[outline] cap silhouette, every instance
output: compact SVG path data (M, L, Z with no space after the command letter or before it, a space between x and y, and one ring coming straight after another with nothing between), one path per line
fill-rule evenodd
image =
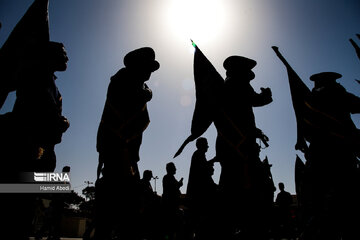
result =
M132 51L127 54L124 58L124 65L129 68L135 68L137 69L148 70L152 72L156 71L160 66L159 61L158 63L155 59L155 53L153 49L149 47L144 47Z
M242 56L231 56L224 60L223 66L226 70L239 69L251 69L255 67L257 63L256 61Z
M342 77L342 75L338 73L334 72L320 72L322 73L313 74L310 78L310 80L315 82L320 80L335 81L337 79Z

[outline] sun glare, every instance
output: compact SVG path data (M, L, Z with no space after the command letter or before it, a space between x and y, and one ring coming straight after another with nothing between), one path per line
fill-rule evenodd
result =
M220 36L225 22L224 7L221 0L172 0L170 3L167 19L169 26L175 35L183 41L184 39L189 40L190 38L196 41L208 42L214 40L219 36Z

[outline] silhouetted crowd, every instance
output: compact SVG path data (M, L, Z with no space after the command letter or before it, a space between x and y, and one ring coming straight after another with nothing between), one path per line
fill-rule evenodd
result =
M297 140L296 149L303 152L306 162L296 170L297 205L283 183L279 183L280 192L274 201L275 188L268 159L260 160L260 153L263 143L267 148L269 139L256 125L253 108L267 105L273 102L271 88L260 88L260 94L249 83L256 77L252 69L258 64L255 60L235 55L225 58L223 65L226 71L226 80L221 77L194 42L194 75L197 100L193 117L190 137L183 144L175 156L180 154L185 145L195 140L197 149L192 155L186 194L180 194L184 179L177 180L175 162L166 163L166 174L162 179L163 193L161 197L153 191L150 181L154 178L151 170L145 170L141 179L138 166L143 134L150 122L147 105L153 93L146 83L160 66L151 47L145 47L133 50L126 54L123 60L124 66L111 77L104 107L97 134L96 150L99 154L95 190L95 204L93 217L94 239L102 240L119 239L149 240L222 239L270 239L335 240L360 239L359 222L360 207L359 154L360 133L351 119L351 114L360 113L360 98L348 92L336 80L342 77L338 72L323 72L312 75L309 79L314 82L314 89L309 90L275 46L274 51L287 68L293 105L297 122ZM61 143L62 135L70 125L68 119L62 115L62 97L56 85L55 71L66 71L68 58L63 44L50 41L48 25L48 0L35 0L0 50L1 73L0 92L0 108L10 91L16 91L16 99L12 112L0 115L2 169L6 170L0 179L2 183L13 183L22 172L54 172L56 165L55 145ZM3 215L0 226L15 239L27 239L33 231L33 223L38 199L36 194L1 194L0 205ZM63 195L54 194L49 210L54 211L38 231L38 239L47 234L49 240L62 237L59 228L64 202ZM209 146L206 138L201 137L212 122L217 130L216 147L216 157L208 161L206 156ZM218 184L213 181L214 163L219 163L221 167L220 179ZM351 43L359 55L359 47L351 38ZM62 171L70 172L68 167Z

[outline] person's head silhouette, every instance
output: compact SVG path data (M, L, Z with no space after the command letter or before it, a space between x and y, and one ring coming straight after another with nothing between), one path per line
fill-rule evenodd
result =
M50 70L55 72L56 71L65 71L67 68L67 63L69 59L68 59L66 51L63 44L58 42L49 42L46 49L46 56Z
M284 191L285 188L284 183L281 182L278 184L279 188L280 191Z
M128 69L141 80L144 82L148 80L149 80L151 73L159 69L160 65L158 61L155 60L155 53L153 49L149 47L144 47L132 51L127 54L124 58L124 64L127 69Z
M241 77L242 79L250 81L255 78L255 73L251 70L256 66L257 62L254 60L241 56L231 56L224 60L223 66L226 70L226 76L229 77Z
M176 171L176 168L174 163L172 162L170 162L166 164L166 169L167 173L171 175L175 175Z
M143 180L146 181L150 181L153 176L152 171L150 170L145 170L143 173Z
M317 88L321 88L327 86L336 82L336 80L342 77L342 75L338 73L334 72L319 72L321 73L313 74L310 78L310 80L314 82L314 87Z
M62 172L68 172L66 173L70 172L70 166L64 166L62 170Z
M207 152L208 148L209 148L207 139L205 138L201 137L197 139L196 144L197 149L201 151Z

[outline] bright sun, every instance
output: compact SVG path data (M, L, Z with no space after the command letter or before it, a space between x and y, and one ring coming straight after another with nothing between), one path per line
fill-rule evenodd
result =
M169 26L177 36L182 40L191 38L195 41L199 41L206 42L214 40L222 33L225 22L224 6L221 4L221 0L171 0L167 18Z

